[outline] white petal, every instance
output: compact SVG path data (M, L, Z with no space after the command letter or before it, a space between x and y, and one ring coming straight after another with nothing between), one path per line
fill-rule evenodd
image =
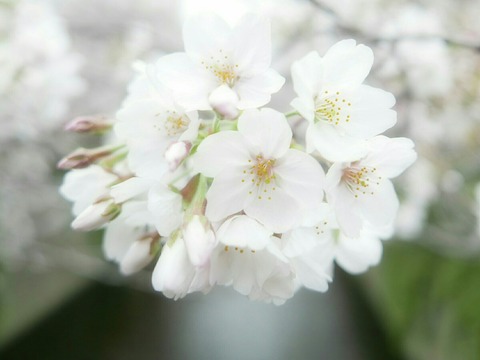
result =
M263 226L253 219L244 215L235 216L224 222L217 232L217 236L219 241L228 246L235 246L245 248L245 247L254 250L260 250L266 247L270 240L272 233Z
M318 246L301 256L291 259L292 265L296 274L297 280L304 286L315 291L324 292L328 290L328 284L332 279L328 272L328 270L333 261L333 252L326 247L322 246Z
M310 208L316 207L323 200L323 189L325 176L321 165L312 157L305 153L298 150L289 149L285 155L276 163L275 170L275 175L278 179L277 182L287 194L296 199L302 206Z
M149 264L153 258L153 256L150 251L151 247L151 242L144 240L140 240L134 242L128 249L120 263L120 271L125 275L129 275L137 272L141 270Z
M152 185L152 180L143 178L133 177L112 187L110 194L114 199L116 203L122 203L132 198L147 192Z
M146 225L153 225L153 217L151 213L148 208L148 203L145 198L145 200L131 200L122 205L122 211L119 217L123 219L127 225L133 227L137 227L145 229Z
M238 70L241 76L250 77L261 73L265 71L269 68L271 61L271 45L270 22L266 19L257 16L252 14L246 14L235 27L232 32L230 40L234 51L233 57L236 65L238 65Z
M131 170L139 177L156 180L160 180L168 172L169 166L164 156L168 143L159 141L154 139L148 139L137 138L129 140L129 144L128 163Z
M84 169L78 169L67 172L65 176L62 184L59 190L60 194L67 199L74 202L73 209L73 214L77 216L98 199L108 195L110 191L110 185L119 179L114 175L106 171L101 167L97 165L92 165Z
M279 277L283 277L285 281L292 281L291 275L289 271L288 265L283 262L272 252L267 249L253 252L249 250L240 253L240 249L226 248L222 245L217 248L215 254L212 258L210 277L210 284L232 285L235 290L244 295L248 295L253 299L263 299L268 295L268 291L278 294L284 294L285 287L277 283L275 285L269 281ZM286 291L293 296L293 285L290 292Z
M363 222L361 216L363 215L359 209L359 205L358 202L350 190L343 184L341 184L336 188L334 193L328 193L327 197L334 207L337 220L339 226L342 231L349 236L354 237L358 237L363 226Z
M388 179L384 179L380 184L373 189L374 195L368 193L364 195L360 195L358 199L359 208L363 217L372 224L376 226L384 226L390 224L394 219L397 213L399 205L399 201L392 183Z
M105 231L103 239L103 251L108 260L113 260L120 262L123 258L132 244L141 236L141 231L126 225L123 218L117 218L108 224Z
M157 128L160 121L158 115L161 114L165 114L169 109L162 104L153 99L139 100L130 102L119 111L116 113L117 122L115 126L115 134L121 139L127 139L138 137L145 138L143 137L161 139L167 137Z
M183 28L183 39L186 52L190 55L208 57L212 51L220 47L224 42L226 37L230 34L231 30L229 26L221 17L214 15L201 14L191 18L186 21Z
M238 117L239 111L237 107L239 100L237 93L233 90L227 85L223 84L215 89L209 96L209 102L213 109L222 116L227 119L234 119Z
M381 174L389 178L393 178L399 175L417 159L417 155L413 148L414 148L414 144L410 139L404 138L389 138L382 136L377 136L369 141L369 143L371 150L368 156L362 161L365 163L378 168Z
M155 226L160 235L164 236L168 236L181 225L183 215L182 214L182 196L173 192L164 184L159 183L150 189L148 196L148 210L152 213Z
M156 65L156 76L160 82L164 83L167 87L171 89L177 102L184 107L185 111L200 110L207 110L211 109L208 99L209 94L217 85L217 81L214 75L206 71L195 63L184 53L176 53L164 56L157 61Z
M220 221L226 217L242 210L244 206L248 193L252 186L252 184L246 181L242 183L243 172L242 168L235 167L237 168L229 168L217 174L206 196L207 201L206 214L210 221Z
M198 129L200 124L200 120L196 111L191 111L186 114L189 120L190 121L187 129L185 130L183 134L181 134L178 140L181 141L193 142L197 137L198 135Z
M183 233L184 235L184 239L190 261L195 266L200 267L204 266L209 262L211 254L217 242L213 231L209 228L206 229L200 220L199 215L194 215L187 225Z
M363 234L358 238L350 238L340 234L339 242L336 249L336 261L340 267L341 267L346 271L353 274L358 274L364 272L371 266L378 264L382 255L382 243L378 238L372 234Z
M315 115L315 106L313 98L295 98L290 104L301 116L311 123L314 121Z
M361 85L358 91L358 98L354 101L352 112L350 113L351 121L343 126L346 132L352 136L362 138L370 138L383 132L395 125L396 121L396 111L389 109L395 104L395 99L392 94L377 88Z
M234 90L236 91L239 97L238 108L241 109L250 109L260 107L268 103L271 98L271 94L276 93L282 87L285 82L285 78L272 69L268 69L268 70L252 77L241 77L234 86Z
M197 271L190 262L183 239L179 238L171 245L167 244L163 247L161 255L156 265L152 275L152 284L155 290L163 292L166 297L177 299L184 297L185 295L194 291L205 291L209 288L208 281L208 273L204 271Z
M268 193L268 196L263 193L261 189L256 193L250 194L246 205L244 209L245 213L257 220L273 232L280 233L290 230L294 225L298 223L301 215L301 209L297 201L285 192L282 188L277 186L275 190Z
M312 249L318 245L318 238L314 227L298 227L287 233L281 237L285 245L282 251L284 255L290 258L295 257L307 252Z
M369 73L373 63L373 53L371 49L363 45L356 45L355 40L344 40L337 43L329 49L323 58L324 74L325 83L332 84L353 86L360 85Z
M284 115L281 113L269 108L264 108L260 110L249 110L244 112L240 117L238 121L238 129L251 146L251 151L256 153L251 155L261 154L266 159L274 159L279 158L286 153L290 146L292 135L291 129Z
M83 231L88 231L95 230L100 228L111 220L117 216L120 211L120 206L114 203L113 199L110 198L93 204L89 206L84 210L75 218L71 224L71 227L76 230Z
M302 100L309 99L313 100L316 95L317 95L320 88L323 76L323 72L322 61L317 51L312 51L301 59L293 63L291 70L293 83L295 91Z
M313 147L326 159L333 162L339 161L344 162L358 160L366 154L368 149L364 140L347 136L342 136L334 125L324 123L321 121L315 124L311 124L307 130L308 134L307 141L307 147Z
M335 197L335 192L341 181L345 167L348 165L340 162L336 162L329 168L325 178L325 189L329 197L328 201L332 206L336 200Z
M203 140L193 158L193 165L196 171L201 173L208 177L214 177L225 168L232 166L248 166L250 157L248 150L248 146L243 137L239 132L233 131L224 131L211 135Z

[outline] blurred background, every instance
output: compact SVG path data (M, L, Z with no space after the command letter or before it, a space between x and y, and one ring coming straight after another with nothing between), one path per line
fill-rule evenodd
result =
M480 21L480 3L476 0L229 0L154 0L0 0L0 359L430 359L480 359ZM402 203L398 219L396 237L385 244L382 264L357 278L337 270L334 283L326 294L302 291L281 307L250 302L229 289L217 289L207 296L194 294L176 303L151 290L149 269L126 279L102 257L100 232L87 235L70 230L70 205L57 194L64 173L56 170L55 163L74 148L100 144L97 138L63 132L64 125L76 116L98 114L113 117L120 105L133 74L131 63L137 59L148 61L166 53L182 50L181 25L189 15L212 10L234 24L245 12L254 11L272 19L273 67L287 78L287 85L273 98L271 106L286 112L294 95L289 76L290 64L315 48L322 54L336 41L350 37L373 48L376 62L367 83L393 92L397 98L398 124L388 135L410 137L415 141L420 160L395 183Z

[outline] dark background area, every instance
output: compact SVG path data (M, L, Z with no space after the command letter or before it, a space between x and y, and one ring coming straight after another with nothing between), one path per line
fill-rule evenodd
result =
M254 303L226 289L219 289L206 296L198 294L176 302L165 298L159 294L143 292L129 288L93 283L33 327L14 340L0 352L0 359L196 359L399 359L387 345L385 333L370 310L357 285L345 274L338 272L337 280L325 295L303 290L283 306Z

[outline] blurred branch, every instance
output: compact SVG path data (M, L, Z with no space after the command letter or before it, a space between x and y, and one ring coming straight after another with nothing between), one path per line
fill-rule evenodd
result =
M121 274L117 267L103 259L85 253L74 248L70 248L52 243L38 241L29 250L32 252L27 256L17 256L14 254L7 255L7 259L15 263L14 271L22 270L23 265L27 267L28 271L46 271L50 270L61 271L65 271L83 278L110 285L119 286L127 286L133 289L149 293L155 292L151 285L151 270L145 269L132 276L127 277Z
M451 46L465 48L480 53L480 44L471 43L466 41L449 38L441 35L429 34L422 34L406 35L391 37L375 36L367 33L363 30L346 23L344 23L338 13L329 6L318 0L308 0L314 7L333 17L335 19L336 25L340 30L350 34L354 34L358 37L361 37L366 43L373 43L388 42L395 45L398 42L406 40L419 41L425 41L440 40Z

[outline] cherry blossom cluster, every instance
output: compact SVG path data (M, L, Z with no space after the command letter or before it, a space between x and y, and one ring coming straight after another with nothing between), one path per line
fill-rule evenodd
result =
M323 56L313 51L292 65L292 80L297 97L290 103L294 110L288 114L266 107L272 95L283 87L285 79L271 67L270 22L254 15L246 15L232 28L219 17L201 16L186 21L183 31L185 51L163 56L153 64L135 63L137 74L129 88L129 93L113 122L101 117L81 117L72 121L67 128L80 132L103 132L113 128L113 134L103 147L92 149L79 149L60 161L59 168L70 169L61 188L62 195L73 203L73 229L88 231L105 227L104 250L107 258L119 263L121 272L128 275L141 270L157 258L152 277L153 288L177 300L192 292L207 292L216 285L230 286L251 299L281 304L302 287L324 292L332 280L334 263L351 273L360 273L379 262L382 252L381 240L390 237L399 203L391 181L416 160L412 140L379 135L396 124L393 94L363 84L373 62L372 50L351 40L340 41ZM305 134L293 132L289 117L308 123Z

